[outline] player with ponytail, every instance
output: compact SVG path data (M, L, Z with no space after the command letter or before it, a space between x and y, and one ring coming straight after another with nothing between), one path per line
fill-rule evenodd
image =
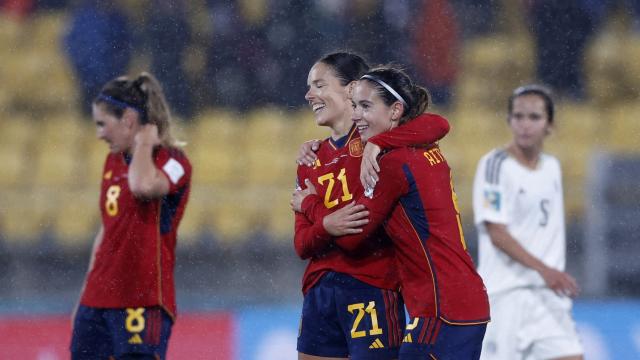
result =
M489 306L486 291L466 248L450 167L436 143L422 146L402 147L386 151L379 159L380 168L379 179L375 185L353 195L355 203L366 208L367 214L346 207L331 213L319 206L323 200L311 186L294 194L294 208L303 213L313 222L323 224L325 231L334 237L320 239L318 246L334 246L349 254L355 254L374 243L372 235L382 225L393 243L403 299L411 319L405 330L399 352L399 359L479 359L483 338L489 318ZM414 125L420 117L437 115L425 114L429 104L428 90L416 85L400 68L382 67L369 71L360 78L353 90L353 120L362 140L366 142L392 132L403 124Z
M93 101L92 111L98 137L109 145L110 151L105 161L100 197L102 225L95 239L87 276L78 306L74 312L71 351L72 359L164 359L171 330L176 314L174 279L175 251L177 230L189 196L191 176L191 164L171 134L171 115L161 86L151 74L143 73L134 78L119 77L107 83Z

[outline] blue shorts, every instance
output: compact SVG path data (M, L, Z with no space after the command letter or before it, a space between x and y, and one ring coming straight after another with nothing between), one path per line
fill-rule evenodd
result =
M164 310L159 307L115 309L105 309L88 307L80 305L75 318L71 344L70 348L73 360L92 359L107 359L111 356L117 359L131 355L146 355L150 357L164 359L166 355L168 341L170 336L172 325L172 320Z
M443 360L476 360L480 358L483 340L486 329L486 324L460 325L452 325L436 318L413 318L407 326L400 351L399 360L430 360L434 359Z
M305 354L324 357L349 357L353 359L396 359L402 338L402 331L405 321L404 304L399 292L377 288L360 281L348 275L334 272L329 272L305 295L297 345L297 351Z

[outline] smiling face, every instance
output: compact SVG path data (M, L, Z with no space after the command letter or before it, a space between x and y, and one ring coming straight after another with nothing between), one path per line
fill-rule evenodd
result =
M513 108L509 118L509 123L513 136L515 144L523 150L528 151L541 149L543 144L544 139L550 131L551 127L546 109L544 100L540 96L533 94L516 97L513 101Z
M109 146L110 152L113 153L128 152L132 145L135 134L135 126L131 125L129 120L125 119L127 113L120 119L106 111L105 110L103 105L97 104L92 104L92 114L96 128L98 138L106 142Z
M351 104L348 91L349 85L343 86L332 68L324 63L318 61L311 69L309 73L307 82L308 90L305 97L314 112L316 123L320 126L324 126L333 127L338 121L351 113Z
M352 105L354 109L352 119L356 125L361 137L362 141L366 141L370 138L378 134L391 129L398 125L398 119L394 118L394 108L386 105L371 82L367 80L361 80L355 85L352 98Z

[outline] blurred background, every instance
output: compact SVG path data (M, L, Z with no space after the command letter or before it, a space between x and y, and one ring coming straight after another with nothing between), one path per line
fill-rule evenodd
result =
M472 180L479 157L510 139L506 118L507 97L515 87L532 82L548 84L557 98L556 131L548 138L546 150L559 158L563 166L568 238L568 271L577 278L583 290L573 309L589 359L640 359L640 149L640 0L313 0L114 0L0 0L0 359L68 359L70 312L77 300L88 263L90 247L99 225L98 188L107 147L96 138L89 104L104 83L118 75L150 71L160 79L174 112L177 131L194 166L193 191L179 233L176 274L179 315L169 349L171 359L296 359L295 345L301 302L300 281L306 263L296 258L292 247L293 219L288 200L294 185L297 149L303 141L329 135L317 126L304 100L308 70L319 56L338 49L356 50L372 64L399 63L433 94L433 111L449 118L453 130L440 144L452 167L469 249L474 257L477 248L471 205Z

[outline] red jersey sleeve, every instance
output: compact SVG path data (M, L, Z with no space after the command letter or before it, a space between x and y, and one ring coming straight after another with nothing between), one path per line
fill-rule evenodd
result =
M295 212L295 219L294 247L297 254L303 260L323 253L330 245L331 236L327 233L322 224L321 217L320 221L312 222L305 214ZM305 189L304 180L307 177L306 170L306 166L298 166L297 188Z
M312 194L304 198L304 199L301 205L302 213L312 222L320 222L327 215L328 215L332 212L323 205L322 199L317 195Z
M163 147L159 149L155 155L155 165L167 178L170 184L169 191L170 194L176 192L190 182L191 174L191 165L189 161L182 151L172 148L165 148Z
M433 143L443 138L449 132L450 128L449 122L441 115L425 113L418 116L414 119L389 131L384 132L369 139L368 141L377 145L384 149L391 149L414 145L423 145Z
M365 196L361 194L356 198L356 202L365 206L369 212L369 223L363 228L363 232L358 234L334 238L335 244L344 250L352 252L357 250L367 242L367 238L375 232L389 216L399 198L407 191L408 187L404 176L398 174L401 165L394 161L388 156L383 156L380 162L381 169L380 174L380 179L371 198ZM305 198L302 204L302 208L305 219L315 224L319 224L323 234L321 238L316 232L316 241L320 243L330 241L331 237L326 231L322 225L322 219L331 212L322 205L322 199L316 195L310 195Z
M367 243L368 237L376 231L390 215L393 209L402 195L408 191L408 185L404 176L400 173L402 164L397 162L392 154L388 154L380 159L380 179L375 188L372 197L368 197L361 193L355 201L359 204L365 205L369 213L369 222L363 227L363 231L358 234L338 237L333 240L337 246L348 252L354 252Z

